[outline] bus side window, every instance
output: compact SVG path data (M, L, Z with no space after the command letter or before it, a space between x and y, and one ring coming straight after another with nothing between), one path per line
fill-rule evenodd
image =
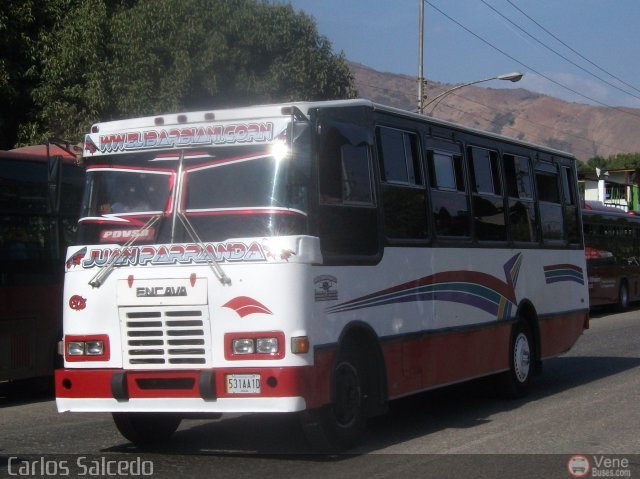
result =
M432 210L435 222L436 235L446 237L460 237L469 238L471 232L469 207L464 176L462 155L441 151L428 151L428 163L430 175L431 197Z
M373 203L373 199L371 187L371 177L369 155L369 149L367 145L354 146L352 145L342 145L341 149L342 191L342 199L343 203L369 205Z
M317 141L318 149L319 198L318 213L318 232L325 264L348 264L375 261L379 252L378 217L372 181L373 177L370 137L369 130L354 125L326 119L319 125Z
M384 230L387 238L402 239L427 239L428 233L426 207L426 192L422 178L422 171L420 153L417 134L389 127L378 127L377 132L378 148L380 159L381 176L383 181L382 190L382 197L384 208Z
M576 194L574 185L575 181L573 170L571 168L562 166L562 181L564 196L564 211L565 229L568 235L568 240L570 244L580 244L580 233L578 219L578 208Z
M330 204L372 205L373 201L369 155L369 148L367 144L353 145L347 142L346 138L341 137L336 127L332 129L326 136L326 141L321 149L320 162L320 195L321 203Z
M498 156L496 151L478 147L467 148L472 190L473 211L475 232L476 238L481 241L506 241L506 225Z
M530 164L530 158L508 154L502 155L505 171L506 188L508 199L508 216L511 235L512 240L518 242L538 242L538 235L535 205L533 198L533 188Z
M536 171L535 176L538 196L540 216L543 238L544 242L556 242L564 240L563 215L560 194L558 187L558 175L547 171Z

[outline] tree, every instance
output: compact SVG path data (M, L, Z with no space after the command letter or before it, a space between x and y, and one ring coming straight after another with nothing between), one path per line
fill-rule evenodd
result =
M578 162L578 168L581 173L593 173L597 168L603 171L621 169L635 169L640 168L640 153L622 153L605 158L601 156L591 157L586 163Z
M48 0L43 4L67 6L54 10L52 29L39 32L36 62L40 70L37 85L30 93L36 112L20 125L19 141L26 143L40 142L50 136L79 139L95 121L184 110L213 108L269 102L347 98L354 96L353 79L343 54L333 54L330 42L318 33L314 21L305 14L295 12L291 6L256 0L103 0Z
M35 62L36 44L40 28L46 28L50 25L46 20L45 12L38 0L25 0L20 2L0 1L0 148L9 148L16 142L18 126L23 122L28 120L33 110L33 102L30 95L32 89L35 85L34 74L37 66Z

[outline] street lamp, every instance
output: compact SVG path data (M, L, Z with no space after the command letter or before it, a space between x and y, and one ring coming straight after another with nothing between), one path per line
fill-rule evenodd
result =
M439 94L423 106L421 113L423 113L425 108L435 102L439 102L442 98L456 90L472 85L493 80L507 80L513 82L517 82L521 80L524 74L519 72L513 72L511 73L499 75L484 79L474 81L458 85L450 89ZM436 104L433 109L438 105Z

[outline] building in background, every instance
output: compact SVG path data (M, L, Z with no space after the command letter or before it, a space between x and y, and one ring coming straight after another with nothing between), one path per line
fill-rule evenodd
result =
M581 175L580 182L582 188L584 200L588 202L598 202L604 205L617 208L626 212L633 211L640 211L638 180L638 174L636 169L623 169L601 170L596 168L595 172L587 174Z

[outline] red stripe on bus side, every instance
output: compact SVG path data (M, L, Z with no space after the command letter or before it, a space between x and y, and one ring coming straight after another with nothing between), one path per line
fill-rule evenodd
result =
M389 398L399 397L415 392L453 383L507 369L509 365L509 343L511 323L502 323L486 328L427 335L411 340L392 341L382 346L387 368L387 381Z
M588 329L588 311L580 311L544 318L539 321L539 325L541 340L541 357L542 359L559 355L569 350L575 343L582 333L584 329Z

